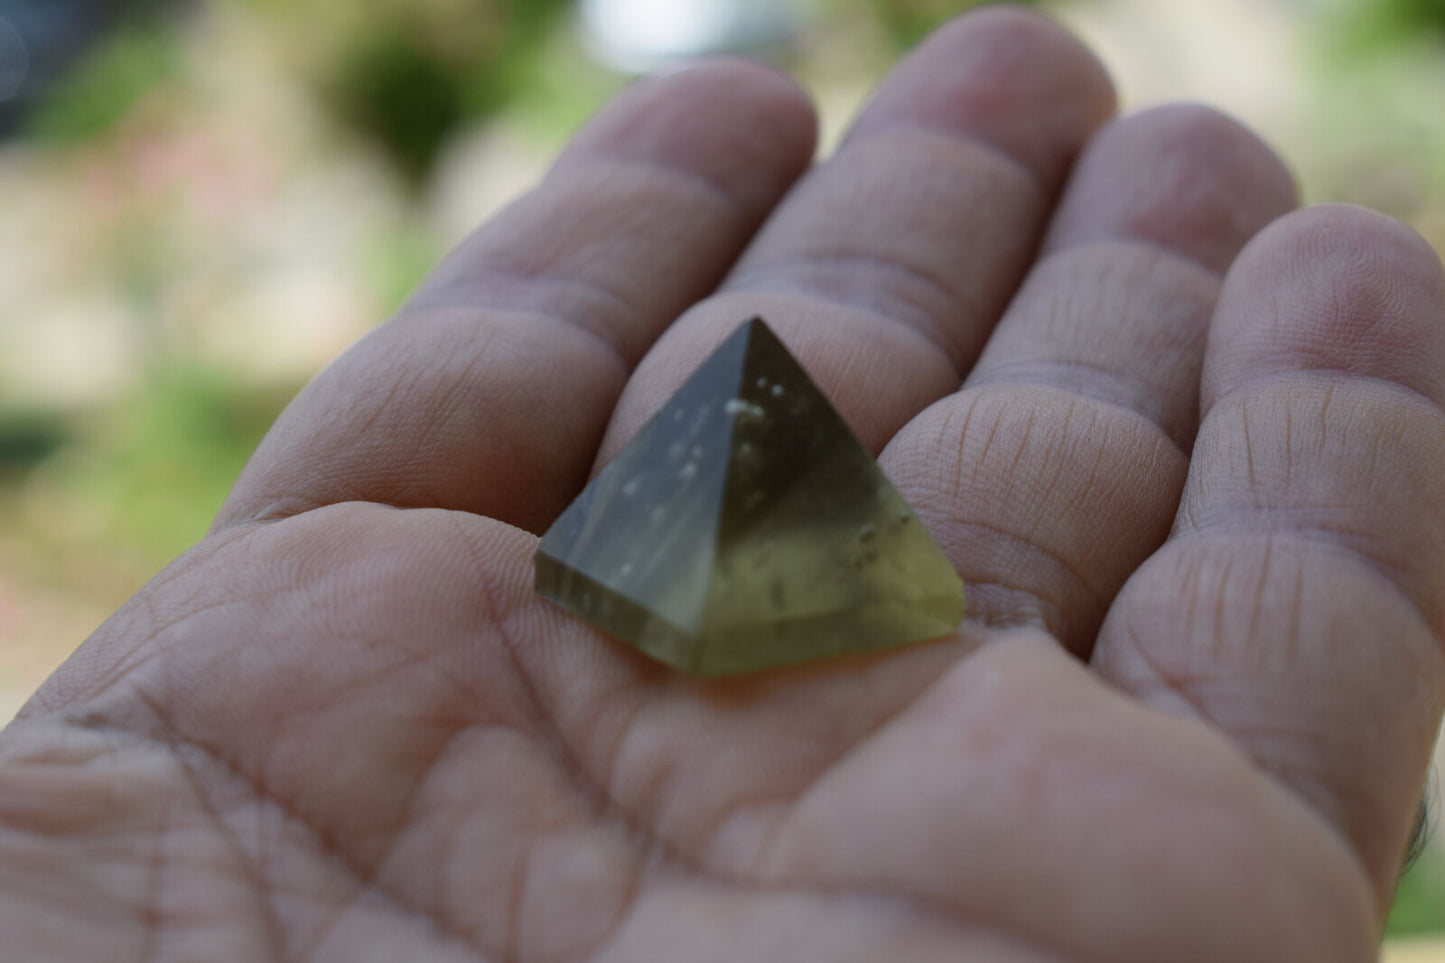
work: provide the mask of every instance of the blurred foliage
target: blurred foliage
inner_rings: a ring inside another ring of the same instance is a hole
[[[1436,39],[1445,38],[1445,0],[1372,0],[1364,3],[1350,3],[1346,9],[1352,14],[1354,22],[1353,36],[1358,40],[1383,42],[1412,41],[1423,36],[1431,36]]]
[[[64,145],[79,143],[107,133],[148,94],[179,76],[180,48],[174,24],[151,13],[146,16],[128,19],[94,45],[94,49],[52,86],[24,123],[25,134],[41,142]]]
[[[66,420],[51,412],[13,411],[0,411],[0,484],[23,474],[65,446],[71,438],[71,430]]]
[[[445,254],[434,234],[414,225],[409,225],[374,239],[367,250],[365,260],[371,282],[378,292],[382,303],[389,312],[400,308],[422,280],[427,276]]]
[[[360,5],[344,0],[210,0],[214,6],[232,5],[248,10],[266,30],[279,59],[316,92],[330,116],[382,150],[414,185],[424,182],[440,149],[462,128],[499,111],[536,82],[538,58],[574,0],[432,0],[426,3],[385,0]],[[44,142],[71,144],[106,133],[148,94],[179,77],[186,19],[158,0],[128,5],[116,25],[44,96],[26,125],[26,134]]]
[[[394,0],[357,4],[349,0],[231,0],[261,10],[272,25],[279,48],[317,88],[336,116],[383,148],[414,183],[424,180],[442,146],[464,125],[498,111],[525,88],[533,63],[573,0],[432,0],[426,3]]]
[[[1310,200],[1341,201],[1365,205],[1412,224],[1438,247],[1445,241],[1445,192],[1445,115],[1437,107],[1439,85],[1445,82],[1445,1],[1387,0],[1365,3],[1351,0],[1322,3],[1317,15],[1301,22],[1310,40],[1303,79],[1311,91],[1295,115],[1301,134],[1293,146]]]
[[[248,457],[284,404],[290,391],[260,391],[240,386],[219,373],[171,365],[140,381],[135,391],[108,410],[78,420],[71,428],[75,442],[41,465],[30,491],[32,523],[39,523],[41,539],[54,548],[122,555],[146,576],[202,537]]]
[[[1331,69],[1348,73],[1375,68],[1391,71],[1405,66],[1409,60],[1421,58],[1439,60],[1445,56],[1445,0],[1327,0],[1315,22],[1320,39],[1319,50]],[[1393,85],[1390,92],[1397,98],[1409,88]],[[1319,78],[1326,83],[1333,78],[1327,70]],[[1434,102],[1429,101],[1433,113]]]
[[[1404,936],[1445,931],[1445,857],[1438,846],[1427,850],[1402,878],[1388,921],[1387,932],[1389,936]]]

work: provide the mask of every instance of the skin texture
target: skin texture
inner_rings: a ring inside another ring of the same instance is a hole
[[[1401,224],[1344,206],[1296,211],[1291,178],[1258,139],[1210,109],[1176,104],[1113,120],[1111,87],[1096,60],[1056,26],[1032,14],[995,7],[947,25],[896,68],[833,158],[812,167],[812,108],[791,82],[759,66],[720,60],[637,84],[584,129],[541,183],[448,258],[406,308],[326,370],[278,420],[204,542],[168,568],[102,627],[0,736],[0,925],[8,959],[86,961],[954,961],[1370,961],[1414,816],[1445,689],[1445,280],[1434,252]],[[955,637],[880,656],[702,683],[667,672],[532,595],[535,537],[718,341],[755,312],[769,318],[880,459],[969,583],[971,616]]]

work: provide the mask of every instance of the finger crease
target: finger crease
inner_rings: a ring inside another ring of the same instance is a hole
[[[348,877],[356,881],[361,892],[374,894],[404,915],[426,921],[439,939],[464,948],[480,962],[482,958],[466,936],[449,928],[441,916],[428,911],[398,891],[384,885],[364,865],[350,857],[289,802],[272,793],[265,784],[242,769],[217,748],[187,736],[174,727],[162,705],[139,692],[135,694],[155,716],[157,731],[151,732],[94,715],[66,721],[85,731],[109,733],[134,739],[164,751],[177,765],[196,797],[196,802],[228,843],[246,874],[246,881],[257,894],[268,939],[276,959],[287,959],[281,921],[268,894],[272,888],[264,877],[259,860],[227,824],[223,813],[217,809],[193,763],[184,758],[189,751],[230,779],[245,787],[255,801],[274,808],[286,822],[306,833],[317,852],[335,862]]]
[[[587,335],[607,349],[628,372],[641,354],[641,346],[630,343],[643,338],[629,338],[623,333],[653,326],[638,321],[641,312],[625,295],[601,282],[585,278],[490,264],[477,270],[464,281],[456,281],[419,296],[402,310],[403,316],[438,309],[460,309],[483,312],[532,324],[552,322]]]
[[[990,364],[986,373],[978,380],[970,380],[966,387],[970,388],[1009,384],[1046,387],[1074,396],[1081,400],[1104,405],[1144,421],[1164,438],[1175,451],[1186,458],[1190,455],[1184,439],[1163,422],[1163,413],[1159,406],[1148,402],[1159,394],[1143,378],[1096,363],[1080,360],[1051,360],[1024,360]],[[1066,371],[1079,373],[1083,376],[1063,383],[1056,377],[1048,377],[1051,371]]]
[[[814,296],[828,303],[862,309],[891,323],[903,324],[919,333],[947,360],[961,380],[962,366],[975,347],[965,343],[964,332],[983,330],[986,312],[964,292],[932,272],[905,259],[880,252],[839,252],[813,254],[790,260],[768,262],[766,267],[747,268],[727,284],[730,290],[769,289]]]

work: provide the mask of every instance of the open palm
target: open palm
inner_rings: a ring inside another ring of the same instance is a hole
[[[334,364],[283,415],[237,486],[214,531],[113,617],[0,737],[0,925],[7,960],[974,961],[1371,960],[1402,855],[1441,705],[1445,567],[1445,280],[1430,248],[1393,221],[1346,207],[1294,212],[1291,181],[1264,145],[1217,113],[1176,105],[1113,121],[1109,83],[1088,53],[1046,20],[1002,8],[968,16],[943,29],[891,74],[832,160],[811,169],[812,109],[787,80],[750,63],[712,62],[636,85],[581,132],[543,182],[460,248],[397,317]],[[726,680],[697,681],[669,672],[532,595],[535,537],[715,345],[751,314],[763,314],[831,395],[948,553],[969,587],[970,617],[956,637],[880,655]]]

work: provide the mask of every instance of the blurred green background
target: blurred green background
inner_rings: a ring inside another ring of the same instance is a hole
[[[293,391],[350,342],[390,313],[436,257],[537,175],[571,129],[627,81],[628,74],[688,48],[743,48],[783,61],[816,95],[828,141],[891,61],[931,27],[969,4],[942,0],[652,0],[576,3],[571,0],[219,0],[201,3],[0,0],[0,505],[0,722],[127,595],[200,536],[251,449]],[[1114,72],[1126,107],[1172,97],[1211,101],[1243,117],[1292,160],[1307,200],[1359,201],[1404,219],[1445,250],[1445,2],[1435,0],[1062,0],[1042,5],[1091,41]],[[1398,935],[1445,931],[1445,848],[1435,843],[1405,880],[1390,928]],[[1391,960],[1445,960],[1445,951],[1425,943],[1392,945]]]

